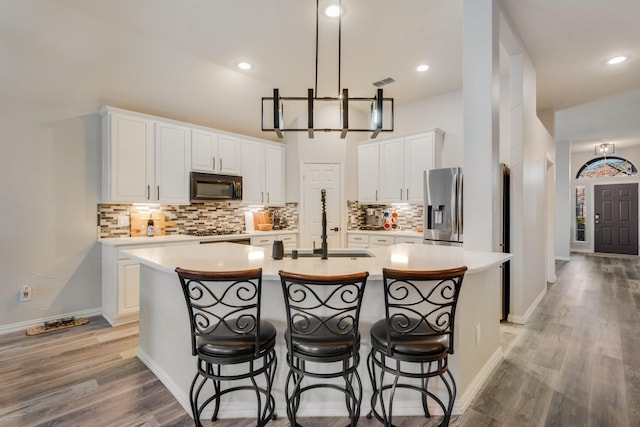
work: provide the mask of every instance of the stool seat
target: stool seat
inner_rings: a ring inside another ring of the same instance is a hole
[[[226,324],[220,324],[214,333],[211,333],[197,337],[197,351],[201,356],[218,357],[239,357],[246,356],[250,359],[255,358],[256,345],[256,341],[254,337],[250,335],[239,335],[231,330]],[[267,321],[262,320],[260,324],[259,347],[261,352],[267,351],[272,345],[276,337],[276,329],[274,325]],[[236,322],[227,322],[233,324]]]
[[[388,331],[386,319],[382,319],[373,324],[370,331],[371,335],[372,345],[387,354],[392,354],[395,359],[407,361],[422,361],[437,360],[446,356],[449,348],[449,337],[446,335],[434,334],[430,328],[423,324],[416,327],[411,334],[394,336],[391,339],[392,344],[390,349],[388,338]],[[417,324],[417,319],[410,319]]]
[[[353,352],[355,347],[359,347],[360,339],[360,334],[356,331],[355,336],[351,335],[339,335],[330,331],[337,331],[344,330],[344,326],[334,319],[310,319],[304,327],[310,331],[309,335],[304,334],[300,334],[292,342],[292,347],[294,351],[299,352],[301,357],[306,356],[309,358],[322,358],[341,357],[349,354]],[[299,331],[303,329],[297,322],[294,330]],[[289,336],[289,329],[284,333],[287,340]],[[353,329],[350,324],[348,329]]]

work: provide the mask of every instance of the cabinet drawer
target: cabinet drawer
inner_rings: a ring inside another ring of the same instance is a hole
[[[423,238],[419,237],[399,236],[401,237],[395,237],[395,242],[396,244],[405,243],[422,244],[423,242]]]
[[[272,245],[276,237],[272,235],[270,236],[252,237],[251,240],[251,245],[258,246],[268,246]]]
[[[369,243],[372,245],[383,246],[390,245],[394,244],[394,237],[392,236],[385,236],[373,235],[369,237]]]
[[[277,235],[276,238],[278,240],[282,240],[284,245],[289,244],[293,244],[297,243],[297,236],[294,234],[286,234],[284,235]]]
[[[369,242],[369,238],[371,238],[367,235],[357,234],[349,234],[348,237],[348,241],[351,245],[351,243],[360,244],[368,244]]]

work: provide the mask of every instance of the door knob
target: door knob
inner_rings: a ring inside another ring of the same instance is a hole
[[[336,228],[332,228],[331,231],[339,232],[337,231],[339,231],[339,227],[334,227]]]

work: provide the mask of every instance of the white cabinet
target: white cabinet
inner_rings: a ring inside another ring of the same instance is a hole
[[[394,242],[396,244],[406,243],[417,244],[423,244],[423,237],[400,236],[399,236],[395,237]]]
[[[185,127],[156,121],[155,142],[155,193],[152,197],[152,202],[168,204],[189,204],[189,176],[191,147],[190,142],[191,130]]]
[[[151,243],[117,246],[102,244],[102,315],[112,326],[137,321],[139,317],[139,297],[140,267],[139,263],[127,257],[123,252],[131,249],[181,245],[191,245],[200,244],[197,240],[169,243]]]
[[[423,189],[424,171],[439,167],[444,133],[438,129],[434,129],[416,134],[361,144],[358,149],[359,180],[358,184],[359,194],[358,202],[366,204],[387,203],[423,203]]]
[[[214,173],[236,175],[241,175],[241,145],[238,139],[228,135],[220,134],[199,129],[192,129],[192,135],[191,148],[192,152],[191,167],[192,170]]]
[[[141,114],[109,108],[102,111],[103,159],[102,197],[103,203],[159,203],[176,204],[189,203],[188,173],[190,166],[190,129],[186,127],[150,119]]]
[[[242,148],[243,194],[242,202],[246,205],[284,205],[284,147],[277,145],[263,143],[251,141],[242,141]]]
[[[369,247],[369,236],[362,234],[356,234],[348,233],[348,248],[361,248],[365,249]]]
[[[370,235],[369,238],[369,247],[373,247],[388,246],[393,245],[395,242],[394,236],[390,235]]]
[[[109,112],[102,116],[102,159],[103,163],[102,198],[104,203],[115,202],[131,203],[136,202],[150,202],[151,194],[151,187],[154,183],[154,122],[145,118]]]
[[[360,232],[356,233],[350,232],[352,233],[347,233],[348,237],[348,248],[370,248],[405,243],[422,244],[424,239],[420,236],[396,236],[394,232],[381,232],[368,234]]]
[[[379,165],[379,144],[376,142],[362,144],[358,146],[358,186],[359,202],[364,204],[366,203],[373,204],[378,202]]]
[[[275,234],[255,236],[251,237],[251,245],[255,246],[268,247],[272,247],[274,240],[281,240],[283,243],[284,249],[295,249],[297,246],[297,234],[291,233],[289,234]]]

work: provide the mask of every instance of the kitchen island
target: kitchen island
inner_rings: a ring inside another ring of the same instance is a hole
[[[454,247],[406,244],[369,249],[370,257],[307,258],[272,260],[270,248],[223,243],[203,245],[135,249],[127,251],[128,256],[141,263],[140,280],[140,323],[138,357],[163,383],[190,414],[189,386],[195,372],[196,360],[191,354],[189,323],[186,306],[175,268],[226,271],[254,268],[263,268],[262,316],[273,323],[278,331],[276,354],[280,363],[273,388],[276,401],[276,410],[281,416],[285,416],[284,389],[286,374],[286,348],[283,337],[286,322],[284,304],[278,271],[283,270],[304,274],[323,275],[338,275],[366,271],[370,273],[365,292],[360,323],[362,337],[360,373],[363,383],[362,415],[366,414],[370,406],[371,387],[366,368],[366,357],[370,349],[369,327],[384,316],[382,268],[420,270],[445,269],[466,265],[468,269],[463,282],[456,315],[455,354],[450,357],[450,367],[457,384],[458,391],[453,414],[462,413],[486,378],[501,359],[499,329],[500,307],[499,301],[500,265],[510,258],[511,254],[469,251]],[[300,417],[346,414],[343,395],[318,390],[316,399],[302,400],[299,412]],[[219,416],[223,418],[255,417],[253,405],[246,405],[247,395],[234,393],[223,398]],[[422,408],[417,395],[397,393],[393,412],[398,415],[422,415]]]

